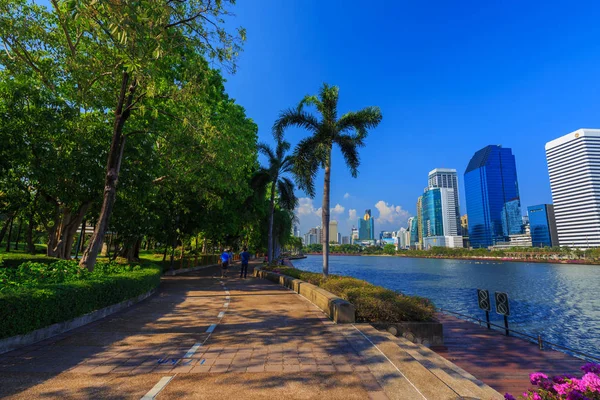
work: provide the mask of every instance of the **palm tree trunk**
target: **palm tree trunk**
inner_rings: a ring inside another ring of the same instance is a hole
[[[330,210],[330,186],[331,164],[331,147],[326,160],[324,179],[323,203],[322,206],[322,236],[323,258],[323,273],[324,277],[327,277],[329,272],[329,232]]]
[[[268,243],[268,263],[272,263],[273,253],[273,231],[274,217],[275,195],[275,186],[277,179],[274,179],[272,183],[271,189],[270,210],[269,224]]]

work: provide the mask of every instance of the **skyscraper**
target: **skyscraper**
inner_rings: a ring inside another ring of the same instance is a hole
[[[430,188],[444,188],[453,189],[453,207],[455,211],[455,215],[457,231],[454,235],[461,235],[461,226],[459,204],[459,193],[457,173],[456,169],[441,168],[437,168],[429,172],[428,177],[428,184]]]
[[[489,145],[475,153],[471,159],[464,174],[466,202],[469,219],[469,234],[471,246],[475,248],[486,248],[500,242],[508,242],[508,236],[521,233],[522,229],[521,211],[515,158],[510,148],[503,148],[498,145]]]
[[[408,221],[409,233],[410,237],[409,244],[410,248],[416,248],[419,241],[418,224],[418,218],[416,217],[410,217]]]
[[[423,237],[440,236],[458,236],[458,231],[455,207],[455,196],[454,189],[434,187],[426,189],[422,197],[422,215]]]
[[[540,204],[542,205],[530,206],[528,208],[529,223],[532,245],[534,247],[551,247],[558,246],[558,239],[555,220],[554,209],[552,204]]]
[[[600,129],[580,129],[549,142],[545,145],[556,223],[559,245],[564,247],[587,248],[600,246]]]
[[[338,221],[334,220],[330,220],[329,225],[329,241],[332,242],[339,243],[338,236]]]
[[[367,208],[363,217],[358,220],[359,230],[359,240],[374,240],[374,221],[371,215],[371,210]]]
[[[417,200],[417,227],[418,241],[416,245],[417,250],[418,249],[422,249],[423,237],[423,213],[422,204],[423,196],[419,196]]]

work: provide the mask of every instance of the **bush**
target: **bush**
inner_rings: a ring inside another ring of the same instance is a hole
[[[277,266],[279,267],[265,267],[265,269],[293,277],[310,283],[320,287],[350,302],[355,306],[357,322],[390,322],[413,321],[431,321],[435,314],[435,307],[429,299],[416,296],[408,296],[396,291],[373,285],[365,281],[350,277],[330,275],[326,281],[321,274],[308,272],[293,268]]]
[[[61,261],[48,266],[46,270],[42,269],[43,264],[25,264],[17,268],[23,279],[11,285],[3,285],[6,289],[0,292],[0,338],[22,334],[57,323],[62,322],[141,295],[157,287],[160,282],[161,269],[156,266],[141,267],[137,266],[119,266],[112,264],[104,265],[99,263],[93,274],[79,268],[79,273],[71,269],[73,261]],[[24,272],[33,266],[29,273]]]
[[[581,399],[596,400],[600,399],[600,364],[589,363],[581,367],[583,374],[581,378],[571,375],[559,375],[551,377],[539,372],[530,374],[530,383],[537,388],[527,390],[520,398],[531,400],[560,400]],[[517,400],[514,396],[506,393],[504,397],[508,400]]]
[[[34,255],[22,253],[5,253],[0,255],[0,268],[15,268],[25,262],[36,262],[40,263],[49,264],[58,261],[58,258],[49,257],[43,254]]]

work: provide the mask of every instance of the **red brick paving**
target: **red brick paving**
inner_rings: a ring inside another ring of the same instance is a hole
[[[543,372],[550,375],[566,373],[575,374],[581,374],[579,369],[586,361],[552,350],[540,350],[537,345],[517,337],[508,337],[497,331],[491,331],[474,323],[468,322],[446,314],[438,314],[438,319],[444,324],[444,342],[446,349],[433,349],[439,354],[478,378],[501,393],[508,392],[515,395],[523,392],[531,386],[529,382],[529,374],[533,372]]]

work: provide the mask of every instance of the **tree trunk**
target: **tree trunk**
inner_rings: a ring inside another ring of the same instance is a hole
[[[142,239],[140,238],[139,237],[134,246],[134,259],[136,262],[140,260],[139,253],[140,255],[140,250],[142,243]]]
[[[164,255],[163,253],[163,258],[162,262],[164,263],[166,260],[166,258],[168,250],[168,246],[169,245],[165,244]]]
[[[276,176],[272,183],[271,188],[270,211],[269,225],[268,240],[268,264],[272,263],[273,259],[273,229],[274,219],[275,197],[275,187],[277,179]]]
[[[18,247],[21,233],[22,229],[23,222],[23,218],[21,217],[19,220],[19,225],[14,248],[16,250],[18,250]]]
[[[10,252],[11,234],[12,236],[13,223],[14,219],[15,218],[11,217],[9,227],[7,241],[6,248],[6,252]]]
[[[130,78],[128,72],[123,72],[122,76],[121,89],[115,113],[115,117],[112,141],[108,157],[102,206],[96,228],[90,240],[90,244],[83,254],[79,265],[93,271],[96,260],[101,248],[108,226],[116,197],[116,190],[125,144],[125,137],[123,134],[123,128],[130,115],[130,107],[133,102],[133,100],[137,85],[135,79],[130,83]]]
[[[84,202],[74,213],[67,209],[63,209],[62,216],[57,228],[52,230],[53,238],[49,238],[49,246],[47,252],[49,256],[65,259],[71,259],[71,252],[75,238],[77,229],[82,222],[85,215],[91,204],[91,202]],[[51,243],[55,243],[54,247],[51,247]]]
[[[329,232],[330,210],[330,186],[331,164],[331,147],[325,163],[324,185],[322,211],[322,235],[323,257],[323,273],[324,277],[327,277],[329,272]]]
[[[4,236],[5,236],[7,231],[10,224],[11,216],[9,216],[0,232],[0,243],[4,240]]]
[[[33,237],[34,221],[36,205],[37,205],[38,193],[36,193],[31,211],[29,215],[28,224],[28,229],[26,238],[27,244],[27,250],[29,254],[35,254],[35,245],[33,241]]]

